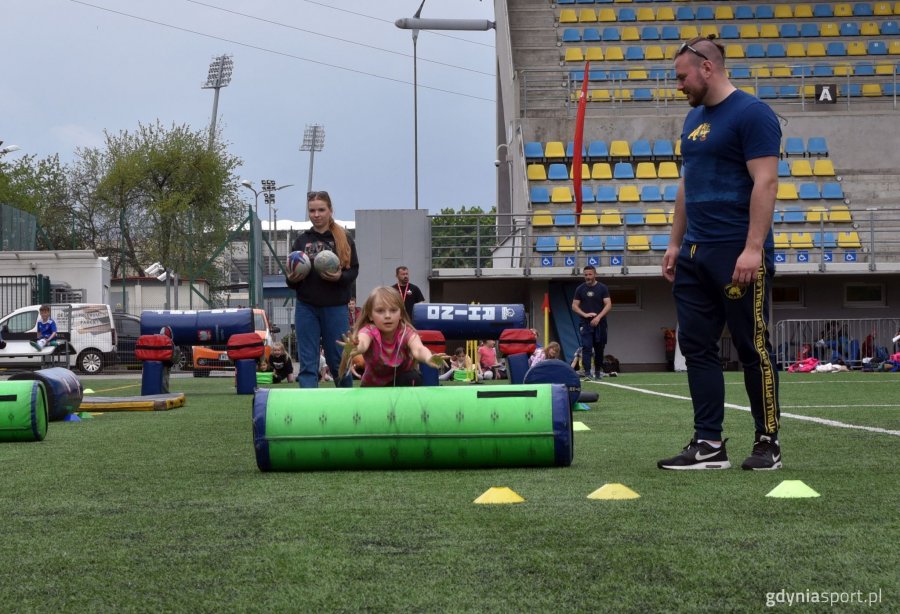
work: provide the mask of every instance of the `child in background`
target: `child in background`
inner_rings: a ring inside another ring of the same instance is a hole
[[[41,305],[39,309],[40,319],[36,322],[37,332],[37,340],[30,344],[39,351],[44,349],[47,345],[51,344],[56,345],[53,342],[57,335],[57,326],[54,320],[50,318],[50,307],[47,305]]]
[[[351,333],[337,344],[344,347],[338,379],[345,375],[354,356],[362,355],[365,361],[365,370],[362,375],[360,386],[420,386],[422,381],[421,375],[416,368],[416,361],[441,368],[445,365],[446,354],[434,354],[424,346],[418,334],[412,325],[399,294],[393,288],[381,286],[374,289],[365,302],[360,317]]]
[[[458,347],[455,351],[453,357],[450,358],[450,364],[449,368],[446,372],[439,376],[439,380],[444,381],[453,380],[455,376],[456,372],[460,371],[467,374],[470,370],[474,372],[476,379],[479,383],[483,381],[483,373],[479,366],[474,365],[470,357],[466,355],[464,348]]]
[[[267,370],[273,372],[273,383],[277,384],[283,381],[294,382],[295,378],[293,371],[294,367],[291,358],[287,353],[282,342],[276,342],[273,346],[267,362]]]
[[[538,348],[529,359],[529,367],[530,367],[546,359],[559,359],[561,352],[560,344],[554,341],[547,344],[546,349]]]

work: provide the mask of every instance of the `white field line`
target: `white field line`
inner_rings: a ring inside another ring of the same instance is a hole
[[[885,429],[874,427],[850,424],[833,420],[781,412],[781,418],[787,417],[833,427],[859,430],[896,436],[900,437],[900,431]],[[691,401],[690,397],[655,391],[619,384],[615,384],[603,381],[601,385],[637,392],[679,400],[687,401]],[[749,412],[750,408],[748,407],[729,403],[725,403],[725,407]]]
[[[821,380],[801,381],[786,381],[779,379],[779,387],[783,386],[806,385],[819,385],[825,383]],[[687,385],[687,378],[683,382],[661,383],[648,383],[643,385],[650,387],[666,387],[683,386]],[[849,383],[860,384],[860,380],[841,380],[832,379],[826,383],[841,384]],[[900,381],[893,381],[885,380],[877,381],[874,380],[865,382],[867,384],[888,384],[899,385]],[[744,386],[743,381],[735,381],[733,382],[725,382],[725,386]]]

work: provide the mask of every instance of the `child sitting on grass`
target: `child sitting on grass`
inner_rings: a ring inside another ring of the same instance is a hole
[[[439,368],[445,365],[446,354],[434,354],[424,346],[418,334],[412,325],[399,294],[392,288],[383,286],[374,289],[365,302],[360,316],[350,334],[337,343],[344,347],[339,372],[339,382],[345,375],[354,356],[362,355],[366,365],[359,385],[369,387],[406,386],[421,386],[422,378],[416,367],[416,361]]]

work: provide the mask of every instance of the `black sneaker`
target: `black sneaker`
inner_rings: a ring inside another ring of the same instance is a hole
[[[745,470],[776,470],[782,468],[782,459],[779,441],[768,435],[757,434],[751,454],[742,464],[741,468]]]
[[[680,454],[668,459],[660,460],[657,464],[660,469],[679,470],[722,469],[727,469],[731,467],[725,448],[726,439],[719,448],[715,448],[705,442],[698,442],[692,439]]]

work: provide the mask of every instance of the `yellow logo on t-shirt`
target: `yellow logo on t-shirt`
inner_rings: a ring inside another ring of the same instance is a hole
[[[688,139],[692,141],[700,140],[701,141],[705,141],[707,137],[711,130],[711,126],[708,122],[704,122],[693,131],[689,134]]]

